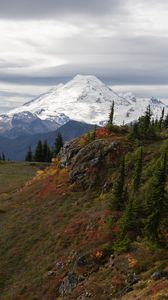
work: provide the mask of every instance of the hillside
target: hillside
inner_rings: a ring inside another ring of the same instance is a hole
[[[122,157],[125,156],[125,184],[129,189],[132,185],[132,181],[135,175],[135,168],[139,147],[143,145],[143,164],[141,182],[137,199],[143,203],[147,186],[155,172],[157,162],[163,149],[168,149],[167,140],[167,131],[165,130],[155,138],[141,139],[140,146],[137,140],[130,137],[129,128],[123,126],[110,129],[100,128],[73,141],[66,144],[59,155],[47,169],[41,170],[26,184],[12,194],[0,195],[0,241],[1,245],[0,252],[1,261],[0,272],[1,300],[11,299],[16,300],[47,300],[64,299],[71,300],[78,299],[108,300],[121,298],[125,300],[160,300],[168,299],[168,268],[167,261],[168,255],[165,245],[149,241],[142,231],[134,238],[135,228],[128,231],[127,236],[131,240],[130,244],[119,240],[121,232],[120,219],[125,213],[125,208],[121,210],[111,210],[110,204],[114,187],[118,177]],[[161,233],[167,243],[167,231],[162,223]],[[166,178],[166,191],[168,186],[168,182]],[[138,218],[142,218],[141,213]]]

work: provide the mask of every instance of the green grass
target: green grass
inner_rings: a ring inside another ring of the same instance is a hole
[[[5,193],[14,192],[15,190],[23,185],[34,176],[40,165],[38,164],[23,163],[9,162],[0,162],[0,194]]]

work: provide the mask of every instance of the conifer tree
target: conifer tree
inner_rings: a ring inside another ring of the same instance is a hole
[[[114,113],[114,102],[113,100],[111,107],[109,118],[108,125],[113,125]]]
[[[165,109],[163,107],[161,115],[159,122],[159,131],[161,131],[163,126],[164,120]]]
[[[139,123],[137,122],[135,122],[131,124],[131,130],[130,137],[134,139],[139,139],[140,135],[139,130]]]
[[[144,125],[144,129],[147,131],[149,128],[150,127],[152,114],[150,105],[149,105],[146,110],[145,114]]]
[[[51,152],[46,140],[45,140],[43,145],[42,154],[43,160],[41,161],[46,162],[50,162],[51,160],[51,153],[49,152]]]
[[[43,160],[43,148],[41,140],[39,140],[36,147],[34,156],[34,160],[38,162],[42,162]]]
[[[46,160],[47,162],[51,162],[52,158],[52,152],[50,148],[48,146]]]
[[[112,210],[119,210],[119,211],[123,209],[125,204],[124,193],[125,174],[125,158],[123,157],[120,165],[119,172],[118,176],[113,186],[111,198],[110,202],[110,206]]]
[[[157,161],[154,173],[147,187],[146,196],[146,203],[147,217],[145,221],[145,232],[148,238],[153,241],[158,241],[160,236],[160,228],[162,221],[163,223],[165,213],[167,212],[167,201],[165,193],[166,178],[167,164],[167,155],[165,152],[158,161]]]
[[[134,193],[138,192],[140,186],[142,173],[142,168],[143,152],[142,148],[141,146],[139,150],[138,148],[138,157],[137,161],[135,165],[133,180],[133,191]]]
[[[46,153],[45,160],[47,162],[51,162],[52,156],[52,152],[49,146],[48,147],[48,143],[47,145]]]
[[[129,196],[125,211],[120,221],[121,233],[121,237],[122,239],[126,237],[130,239],[135,239],[135,238],[138,234],[140,230],[139,221],[137,217],[137,213],[136,208],[134,205],[134,198],[133,194]]]
[[[63,139],[61,133],[58,133],[58,134],[55,141],[54,150],[54,154],[57,156],[60,151],[60,150],[63,146]]]
[[[151,122],[152,113],[151,110],[150,105],[149,105],[146,110],[144,115],[139,118],[138,122],[141,135],[143,136],[147,135],[147,133],[149,129]]]
[[[166,128],[167,130],[168,126],[168,114],[167,114],[164,121],[164,128]]]
[[[31,147],[30,145],[27,153],[27,154],[25,158],[25,160],[31,162],[33,160],[33,156],[31,148]]]

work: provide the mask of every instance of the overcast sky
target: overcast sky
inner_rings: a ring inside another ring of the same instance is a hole
[[[168,99],[168,16],[168,0],[162,0],[67,0],[0,0],[0,113],[4,112],[23,103],[60,82],[65,82],[77,74],[94,74],[107,83],[115,87],[116,91],[132,91],[138,96],[144,97],[155,96]]]

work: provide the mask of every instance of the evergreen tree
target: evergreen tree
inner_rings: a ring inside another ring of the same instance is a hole
[[[52,152],[50,148],[48,146],[46,160],[47,162],[51,162],[52,158]]]
[[[114,183],[112,191],[112,194],[110,202],[110,206],[112,210],[122,210],[124,208],[125,202],[124,196],[125,196],[124,190],[125,176],[125,159],[124,156],[120,165],[119,172],[118,176],[115,182]]]
[[[145,114],[138,119],[138,125],[139,135],[138,139],[147,139],[152,138],[156,136],[157,127],[156,122],[159,122],[156,120],[152,120],[152,112],[150,106],[151,105],[149,105],[146,110]]]
[[[55,141],[54,154],[57,156],[60,151],[60,150],[63,146],[63,139],[61,133],[58,133],[58,134]]]
[[[137,152],[137,160],[135,164],[135,165],[132,188],[129,192],[129,195],[127,192],[127,199],[128,197],[126,208],[120,222],[121,226],[121,237],[124,238],[135,239],[141,232],[141,225],[142,227],[141,220],[142,216],[141,215],[141,206],[139,197],[138,192],[140,187],[142,172],[142,166],[143,154],[142,147],[140,147]]]
[[[158,241],[160,236],[160,228],[162,223],[164,219],[165,214],[167,211],[167,201],[165,193],[166,178],[167,164],[167,156],[165,152],[158,161],[157,161],[154,173],[147,187],[146,196],[146,203],[147,217],[145,221],[145,232],[148,238],[153,241]]]
[[[166,128],[167,130],[168,126],[168,114],[167,114],[164,121],[164,128]]]
[[[140,220],[138,217],[136,208],[135,204],[134,200],[135,201],[134,195],[133,194],[129,196],[125,211],[120,221],[121,233],[121,238],[128,238],[132,240],[134,240],[136,237],[140,232]]]
[[[33,160],[33,156],[31,148],[31,147],[30,145],[27,153],[27,154],[25,158],[25,160],[31,162]]]
[[[42,154],[43,160],[42,158],[43,162],[50,162],[49,154],[50,150],[46,140],[45,140],[43,145]]]
[[[42,154],[43,160],[42,158],[43,162],[46,162],[47,156],[48,145],[46,140],[45,140],[42,146]]]
[[[2,152],[2,160],[5,161],[6,160],[4,152]]]
[[[131,135],[130,133],[131,138],[136,139],[138,139],[140,135],[139,132],[139,127],[138,122],[134,122],[131,126]]]
[[[150,128],[152,114],[150,104],[147,108],[146,112],[145,112],[144,127],[144,128],[146,131],[149,130],[149,126]]]
[[[161,131],[163,126],[164,120],[165,109],[163,107],[162,112],[159,122],[159,130]]]
[[[135,165],[133,180],[133,191],[134,193],[138,192],[140,186],[142,173],[142,165],[143,155],[142,146],[139,150],[138,148],[138,157],[137,161]]]
[[[111,107],[109,118],[108,125],[113,125],[114,113],[114,102],[113,100]]]
[[[36,147],[34,157],[34,161],[41,162],[43,161],[43,148],[41,140],[39,140]]]

